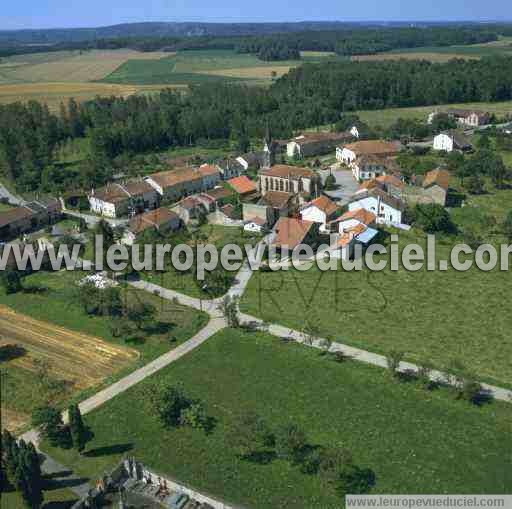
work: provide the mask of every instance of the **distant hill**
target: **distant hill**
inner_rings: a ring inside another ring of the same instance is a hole
[[[472,23],[433,23],[411,22],[377,22],[352,23],[337,21],[321,21],[315,22],[306,21],[290,23],[209,23],[187,22],[148,22],[120,24],[111,26],[92,28],[11,30],[0,30],[0,45],[38,45],[90,41],[101,39],[136,37],[182,37],[205,36],[238,36],[265,35],[279,33],[292,33],[310,31],[335,31],[365,27],[395,27],[414,26],[467,25]]]

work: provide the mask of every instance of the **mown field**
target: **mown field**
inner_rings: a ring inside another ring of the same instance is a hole
[[[512,100],[505,102],[501,102],[489,103],[485,102],[475,103],[464,103],[404,108],[393,108],[378,110],[361,110],[354,113],[360,116],[361,120],[371,125],[376,125],[386,127],[395,122],[398,118],[409,119],[417,119],[425,121],[431,112],[437,110],[442,111],[448,108],[454,108],[473,109],[493,113],[499,116],[512,115]]]
[[[292,422],[304,430],[312,447],[340,444],[352,451],[356,463],[375,472],[377,481],[371,493],[507,493],[512,482],[510,462],[512,406],[496,402],[480,408],[455,399],[452,393],[445,390],[427,391],[415,383],[398,383],[384,370],[354,362],[338,363],[316,351],[261,334],[249,334],[236,330],[225,330],[213,337],[192,353],[88,415],[86,420],[96,434],[84,456],[43,446],[49,453],[64,464],[72,466],[79,475],[95,478],[120,460],[116,449],[121,448],[158,471],[231,502],[254,508],[279,507],[337,509],[342,507],[340,496],[316,476],[301,473],[300,467],[275,458],[271,451],[261,451],[251,460],[240,459],[233,449],[229,430],[234,414],[256,411],[272,428]],[[160,424],[145,394],[151,383],[183,383],[186,393],[205,402],[208,415],[215,419],[215,425],[210,434],[188,428],[166,429]]]
[[[128,290],[122,294],[128,304],[140,300],[156,306],[157,314],[150,330],[141,330],[127,341],[114,335],[111,318],[87,315],[78,301],[76,281],[84,276],[81,272],[63,272],[56,273],[36,273],[24,279],[25,291],[10,295],[0,294],[2,317],[0,321],[1,346],[8,344],[18,345],[2,351],[5,355],[2,361],[2,407],[11,410],[9,421],[18,429],[26,424],[33,409],[47,398],[56,403],[62,403],[72,397],[82,397],[102,385],[145,364],[189,338],[206,323],[207,316],[140,291]]]

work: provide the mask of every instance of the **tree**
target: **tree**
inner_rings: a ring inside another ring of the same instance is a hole
[[[88,440],[88,431],[83,421],[80,409],[77,403],[70,406],[68,410],[69,422],[69,429],[73,446],[81,455]]]
[[[3,271],[1,271],[0,276],[0,282],[6,293],[7,294],[12,294],[20,292],[23,288],[20,272],[17,270],[8,267]]]
[[[192,403],[191,402],[190,406],[183,408],[180,413],[180,425],[187,426],[197,429],[206,430],[208,423],[208,417],[203,403],[199,401],[196,402]]]
[[[66,429],[63,423],[60,411],[53,407],[47,405],[35,409],[32,414],[32,425],[38,429],[43,437],[49,440],[50,444],[57,447],[67,447],[69,444],[69,437],[66,432]]]
[[[466,190],[471,194],[476,195],[483,194],[485,190],[483,181],[480,175],[477,174],[469,176],[466,181],[465,186]]]
[[[336,187],[336,178],[331,174],[329,174],[326,178],[325,182],[324,183],[324,189],[327,190],[334,190]]]
[[[115,244],[115,235],[113,230],[109,223],[102,218],[98,223],[95,228],[95,235],[101,237],[103,242],[102,247],[102,257],[101,262],[102,262],[103,270],[109,271],[107,260],[107,253],[110,247]],[[98,263],[98,260],[95,261]]]
[[[325,448],[321,450],[318,472],[321,478],[326,482],[333,484],[339,482],[342,474],[346,468],[352,465],[352,455],[350,451],[340,446],[334,446]]]
[[[181,415],[183,410],[189,408],[193,402],[186,394],[182,385],[173,385],[165,384],[154,384],[147,392],[149,398],[158,416],[164,425],[172,427],[178,427],[181,423]]]
[[[301,332],[302,339],[305,344],[309,346],[313,346],[313,345],[318,338],[320,333],[320,328],[315,317],[307,317],[304,322]]]
[[[388,368],[391,372],[394,377],[397,378],[400,376],[400,364],[404,357],[404,352],[399,351],[395,350],[391,350],[386,358]]]
[[[276,453],[279,458],[294,462],[298,461],[307,444],[307,437],[304,431],[301,430],[297,425],[292,423],[279,427],[275,434],[275,447]]]
[[[231,422],[229,427],[230,443],[234,446],[238,453],[243,458],[248,456],[252,453],[274,445],[274,438],[270,429],[262,418],[256,412],[251,411],[236,415]]]
[[[238,313],[239,305],[239,297],[231,297],[230,295],[226,295],[222,300],[218,307],[219,311],[221,311],[224,317],[227,322],[229,327],[234,328],[240,327],[240,321]]]
[[[351,464],[347,466],[341,473],[338,488],[340,493],[344,495],[349,494],[367,494],[375,483],[375,474],[371,469],[365,468],[360,468],[359,466]]]
[[[137,301],[130,306],[127,311],[127,317],[136,324],[137,329],[141,330],[149,323],[154,320],[157,313],[156,307],[151,304]]]
[[[454,232],[455,228],[448,213],[444,207],[438,204],[416,204],[415,211],[416,222],[426,233],[435,233],[437,232],[450,233]]]

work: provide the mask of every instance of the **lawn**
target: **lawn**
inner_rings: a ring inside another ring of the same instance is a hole
[[[78,474],[94,479],[122,458],[116,449],[134,456],[154,469],[231,502],[254,508],[279,507],[335,509],[340,507],[340,499],[331,488],[323,486],[316,476],[302,474],[298,467],[267,455],[267,461],[243,461],[233,451],[227,431],[233,415],[238,412],[257,411],[272,428],[292,421],[306,431],[310,445],[321,446],[340,443],[351,450],[358,465],[372,469],[376,475],[375,493],[508,493],[512,481],[510,465],[512,406],[495,403],[480,408],[455,399],[447,389],[429,392],[414,383],[395,382],[385,370],[353,362],[337,363],[313,350],[294,344],[286,344],[262,334],[249,334],[234,330],[225,330],[210,339],[197,350],[88,415],[86,419],[95,436],[83,458],[72,452],[43,447],[62,463],[73,467]],[[144,394],[155,380],[183,384],[189,395],[204,400],[209,415],[217,421],[210,435],[189,428],[165,429],[156,418]]]
[[[270,322],[274,322],[298,329],[304,326],[306,316],[317,323],[321,334],[340,342],[384,354],[393,349],[403,350],[410,361],[421,363],[430,362],[442,369],[449,368],[453,360],[458,360],[484,380],[512,386],[512,345],[509,332],[512,326],[512,318],[506,308],[510,279],[509,274],[498,270],[483,272],[476,268],[466,272],[458,272],[450,268],[445,273],[439,270],[427,272],[425,268],[417,272],[407,272],[401,265],[399,271],[392,271],[388,268],[380,272],[361,271],[357,272],[336,271],[322,272],[316,267],[304,272],[294,270],[275,272],[259,272],[253,275],[242,301],[242,310]],[[448,238],[437,241],[436,260],[449,259],[449,250],[456,240]],[[422,234],[413,230],[409,233],[400,232],[400,245],[423,242]]]

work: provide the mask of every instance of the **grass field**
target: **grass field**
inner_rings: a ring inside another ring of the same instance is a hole
[[[466,272],[458,272],[450,268],[445,272],[439,270],[427,272],[425,267],[417,272],[408,272],[401,265],[398,271],[392,271],[388,268],[379,272],[362,271],[358,272],[333,271],[323,272],[316,267],[304,272],[294,270],[275,272],[259,272],[254,275],[242,300],[242,309],[269,322],[276,322],[298,329],[303,328],[306,316],[318,324],[321,334],[334,340],[384,354],[393,349],[404,351],[409,360],[420,363],[430,362],[442,369],[449,369],[453,360],[460,361],[480,379],[512,386],[512,346],[508,332],[512,326],[512,319],[506,311],[506,297],[509,286],[509,275],[498,270],[483,272],[476,267]],[[409,243],[424,244],[423,234],[413,231],[399,233],[401,248]],[[458,242],[451,239],[441,239],[437,244],[437,260],[449,258],[450,247]]]
[[[92,317],[85,314],[77,299],[75,281],[84,275],[77,272],[44,273],[40,272],[27,277],[24,281],[26,291],[12,295],[0,294],[0,303],[5,317],[0,321],[0,333],[3,337],[2,343],[16,343],[26,348],[19,353],[25,354],[6,363],[2,362],[2,368],[6,375],[2,385],[2,405],[14,411],[18,415],[10,414],[10,421],[17,426],[25,424],[31,411],[46,396],[41,390],[40,377],[33,375],[33,358],[48,360],[50,380],[64,380],[68,382],[55,398],[58,403],[78,395],[85,395],[105,381],[109,381],[145,364],[189,338],[206,323],[207,317],[201,313],[163,300],[146,292],[127,290],[123,296],[129,302],[142,300],[156,306],[157,314],[152,330],[141,331],[128,342],[121,338],[113,336],[111,319],[104,317]],[[17,322],[10,323],[9,317],[17,317]],[[27,332],[35,329],[32,336]],[[90,372],[83,367],[88,365]]]
[[[44,448],[63,463],[72,466],[79,474],[93,479],[118,461],[120,457],[114,450],[121,447],[154,469],[232,502],[253,508],[280,507],[332,509],[341,507],[340,498],[315,476],[302,474],[298,467],[274,458],[271,453],[263,454],[260,462],[239,459],[233,450],[227,431],[233,415],[244,411],[257,411],[273,428],[292,421],[304,429],[312,446],[323,446],[340,443],[351,450],[357,464],[374,470],[377,481],[372,493],[507,493],[511,480],[510,459],[512,406],[496,403],[480,408],[453,399],[453,394],[444,390],[429,392],[414,383],[398,383],[384,370],[352,362],[340,364],[304,346],[286,344],[262,334],[248,334],[235,330],[225,330],[213,337],[191,354],[87,416],[86,420],[96,436],[87,447],[91,454],[80,457],[73,452]],[[217,421],[210,435],[189,428],[163,429],[143,395],[148,386],[156,380],[184,384],[187,392],[205,402],[208,414]],[[113,453],[100,455],[94,452],[109,450]]]
[[[163,83],[168,84],[186,84],[216,81],[258,80],[271,80],[273,70],[278,75],[282,75],[292,67],[300,65],[301,61],[269,62],[263,62],[254,55],[246,54],[240,54],[230,50],[181,51],[174,56],[150,62],[144,62],[136,60],[128,61],[103,80],[110,83],[143,84]],[[311,55],[305,60],[317,60],[323,57]]]
[[[454,108],[473,109],[490,112],[500,116],[508,114],[512,114],[512,100],[507,102],[485,103],[469,103],[428,106],[404,108],[392,108],[380,110],[361,110],[354,113],[360,116],[361,120],[372,125],[377,125],[386,127],[395,122],[398,118],[426,120],[428,114],[435,110],[441,111],[448,108]]]

